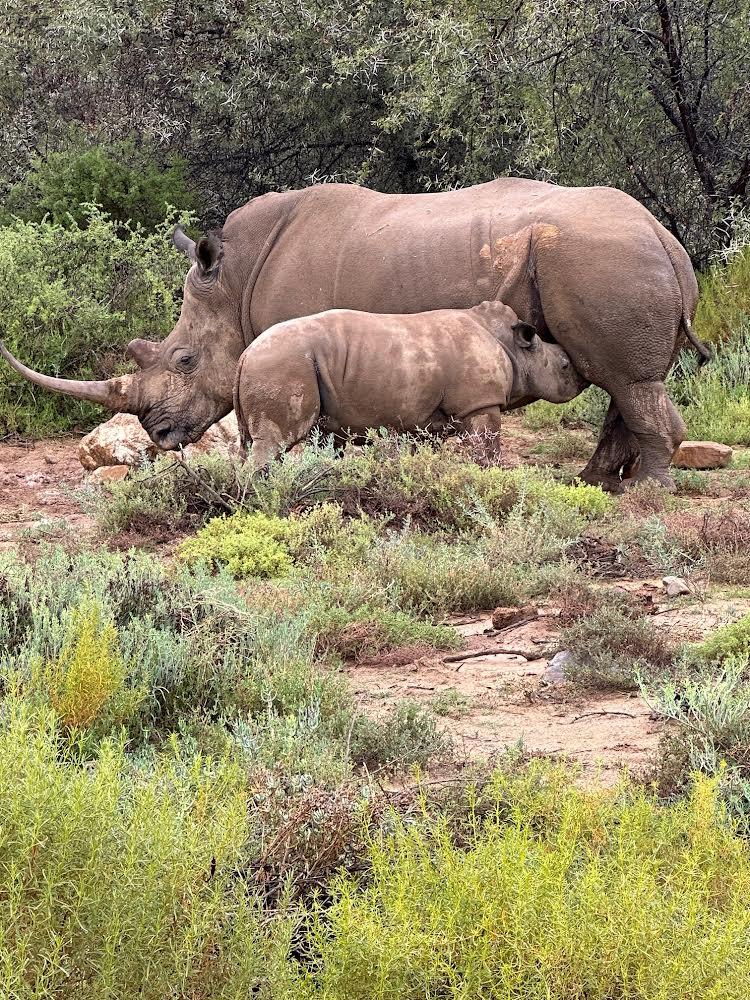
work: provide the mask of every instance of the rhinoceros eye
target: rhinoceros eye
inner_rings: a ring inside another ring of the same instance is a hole
[[[195,368],[197,361],[197,356],[193,353],[189,351],[177,351],[173,356],[173,366],[179,371],[185,373],[189,373]]]

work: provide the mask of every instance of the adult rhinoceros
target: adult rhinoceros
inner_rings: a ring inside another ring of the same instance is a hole
[[[652,477],[669,485],[668,465],[685,427],[665,390],[664,379],[686,335],[703,352],[690,327],[697,300],[697,284],[687,253],[640,203],[611,188],[567,188],[529,180],[506,178],[447,193],[404,195],[379,193],[353,185],[316,185],[303,190],[260,196],[229,215],[222,232],[193,243],[178,229],[174,241],[192,260],[179,321],[164,342],[133,341],[127,349],[142,371],[101,382],[82,382],[47,377],[31,371],[2,351],[15,368],[35,383],[118,410],[135,413],[158,446],[172,448],[197,440],[207,427],[230,411],[236,363],[250,340],[275,323],[334,307],[391,313],[470,307],[496,297],[565,348],[582,377],[608,391],[612,400],[599,445],[582,477],[611,489],[619,488],[619,469],[640,452],[639,478]]]

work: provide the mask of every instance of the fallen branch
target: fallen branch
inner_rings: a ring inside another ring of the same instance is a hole
[[[461,662],[467,659],[499,654],[520,656],[528,661],[540,658],[536,655],[522,650],[503,647],[493,647],[456,654],[452,654],[443,658],[443,662],[448,663]]]
[[[610,715],[624,716],[633,719],[637,718],[634,714],[623,711],[614,711],[616,710],[609,711],[604,710],[600,711],[595,711],[584,713],[574,718],[571,723],[572,724],[588,717]]]

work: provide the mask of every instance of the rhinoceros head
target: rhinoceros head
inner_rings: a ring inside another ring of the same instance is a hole
[[[154,442],[161,448],[172,449],[198,440],[208,427],[231,410],[236,363],[244,348],[240,316],[241,295],[222,275],[223,244],[217,236],[204,237],[196,243],[177,228],[173,241],[193,262],[185,282],[183,302],[179,318],[173,330],[163,342],[133,340],[126,350],[140,368],[136,373],[102,381],[79,381],[52,377],[33,371],[14,358],[0,342],[0,352],[16,371],[34,383],[48,389],[100,404],[112,410],[136,414]]]

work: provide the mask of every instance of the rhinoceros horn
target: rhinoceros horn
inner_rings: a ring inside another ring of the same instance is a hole
[[[27,367],[15,358],[0,340],[0,353],[15,371],[33,383],[52,391],[69,395],[79,399],[97,403],[115,412],[136,412],[136,393],[135,376],[127,375],[102,381],[71,380],[43,375]]]
[[[194,263],[196,259],[196,243],[186,235],[184,231],[180,226],[176,226],[173,235],[173,242],[177,249],[188,257]]]

